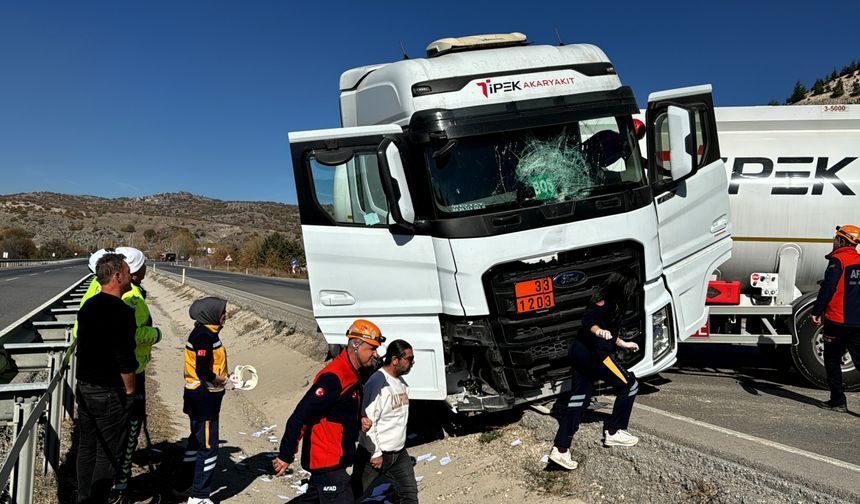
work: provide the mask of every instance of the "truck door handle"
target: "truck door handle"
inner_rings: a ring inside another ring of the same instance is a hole
[[[324,290],[320,292],[320,301],[323,306],[346,306],[355,304],[355,298],[349,293],[345,291],[340,291]]]
[[[728,219],[727,215],[723,214],[712,222],[710,229],[710,233],[715,233],[725,229],[728,224]]]

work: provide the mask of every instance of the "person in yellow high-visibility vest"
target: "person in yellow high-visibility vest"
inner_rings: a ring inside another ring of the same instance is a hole
[[[140,494],[145,493],[142,489],[129,489],[128,485],[131,474],[132,457],[137,447],[138,441],[146,416],[145,370],[151,359],[153,346],[162,340],[161,330],[154,326],[146,301],[146,290],[140,285],[146,274],[146,258],[140,250],[130,247],[117,247],[116,252],[123,255],[129,266],[132,281],[130,290],[122,295],[122,300],[134,310],[136,324],[135,343],[135,353],[138,363],[136,374],[134,410],[130,412],[126,439],[119,453],[120,472],[117,476],[110,503],[127,502],[149,502],[142,498]]]

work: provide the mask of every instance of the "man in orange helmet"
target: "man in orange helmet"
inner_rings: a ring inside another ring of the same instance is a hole
[[[824,348],[824,360],[830,394],[830,400],[820,403],[821,408],[847,413],[847,405],[842,376],[842,358],[847,349],[855,365],[860,365],[860,252],[856,249],[860,241],[860,227],[849,225],[836,228],[833,244],[833,251],[826,257],[829,261],[815,304],[811,312],[812,321],[816,325],[824,324],[822,337]]]
[[[280,446],[279,455],[272,461],[277,476],[283,475],[294,461],[299,441],[303,438],[301,461],[302,467],[311,473],[306,493],[290,501],[294,503],[353,503],[354,499],[346,469],[353,465],[359,431],[368,429],[369,425],[362,425],[361,410],[363,395],[359,375],[359,369],[372,367],[379,356],[377,350],[385,340],[379,328],[370,321],[359,319],[354,322],[346,332],[347,342],[346,348],[317,374],[313,383],[288,420]]]

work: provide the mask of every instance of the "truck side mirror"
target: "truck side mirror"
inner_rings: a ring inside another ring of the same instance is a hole
[[[406,179],[405,170],[398,147],[391,138],[385,138],[378,147],[377,154],[382,173],[382,184],[385,191],[389,206],[389,212],[395,223],[412,230],[415,220],[415,212]]]
[[[691,144],[692,140],[690,115],[688,111],[682,108],[675,106],[669,106],[667,111],[669,127],[669,140],[671,171],[672,179],[677,181],[691,173],[693,169],[693,154]]]

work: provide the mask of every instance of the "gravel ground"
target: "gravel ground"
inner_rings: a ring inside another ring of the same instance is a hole
[[[540,476],[534,480],[545,483],[543,490],[549,492],[568,491],[588,502],[620,501],[642,503],[712,503],[716,504],[779,503],[848,503],[849,501],[794,483],[775,475],[640,432],[636,432],[641,442],[634,448],[605,448],[600,441],[603,420],[609,414],[591,413],[575,437],[572,449],[574,458],[580,462],[580,468],[571,472],[558,472],[556,476]],[[553,417],[527,410],[519,423],[539,442],[551,443],[558,425]]]

